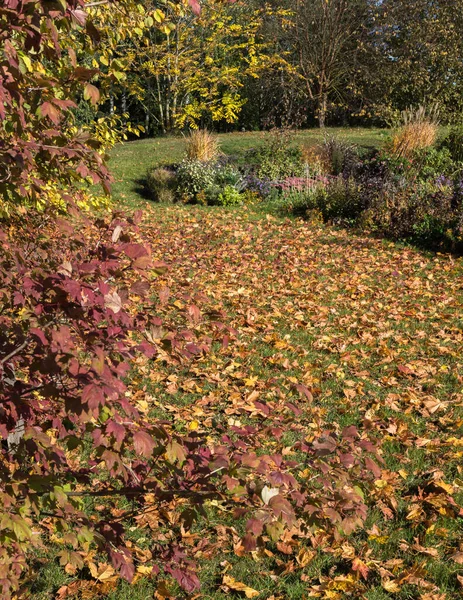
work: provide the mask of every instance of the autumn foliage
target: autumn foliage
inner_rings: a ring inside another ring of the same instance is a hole
[[[462,383],[455,364],[440,364],[435,356],[458,358],[459,329],[445,330],[429,298],[437,298],[442,313],[457,314],[456,290],[446,291],[441,284],[452,267],[439,258],[431,265],[412,252],[394,255],[377,241],[360,238],[354,243],[335,232],[304,224],[265,222],[193,217],[183,211],[156,221],[155,212],[90,216],[75,209],[86,184],[111,182],[100,141],[74,129],[71,113],[78,95],[95,104],[99,97],[96,70],[80,65],[75,52],[62,50],[61,35],[74,29],[98,41],[98,30],[87,20],[82,1],[7,0],[0,9],[1,70],[0,91],[0,190],[3,196],[0,236],[0,596],[9,600],[34,577],[33,559],[41,551],[51,552],[75,582],[56,591],[60,600],[79,592],[79,583],[89,584],[85,594],[106,596],[120,578],[134,583],[141,577],[159,577],[159,599],[174,580],[184,594],[196,593],[200,586],[199,563],[226,551],[238,557],[271,558],[282,575],[304,570],[318,554],[334,556],[343,573],[302,579],[317,597],[340,598],[341,590],[363,595],[369,576],[393,593],[408,583],[435,592],[420,565],[410,567],[401,559],[383,561],[372,541],[388,539],[402,514],[417,535],[412,544],[400,540],[400,549],[463,561],[451,535],[448,547],[438,551],[424,543],[430,533],[442,531],[440,517],[460,519],[457,439],[441,433],[462,419],[449,405],[461,406],[461,393],[442,400],[450,381]],[[443,467],[411,472],[409,450],[430,446]],[[418,342],[403,356],[405,333],[397,326],[416,314],[416,323],[431,322],[430,331],[414,330]],[[236,579],[225,564],[221,587],[255,597],[260,593]],[[427,419],[428,440],[413,422],[415,411]],[[263,371],[255,375],[253,343],[260,345]],[[166,394],[194,400],[188,407],[166,401]],[[144,547],[130,536],[134,530],[145,530]],[[379,257],[373,266],[364,259],[372,249]],[[325,384],[331,379],[341,382],[342,392]],[[198,13],[199,3],[192,0],[184,3]],[[290,333],[279,335],[283,318]],[[229,525],[213,522],[219,513]],[[378,286],[377,272],[388,289]]]
[[[2,45],[0,92],[0,122],[2,135],[0,149],[1,163],[0,170],[1,214],[8,215],[19,204],[39,208],[51,203],[57,206],[70,199],[69,193],[84,178],[88,177],[95,183],[101,183],[108,190],[110,176],[99,151],[101,144],[87,133],[72,127],[69,110],[76,106],[75,97],[83,93],[92,103],[98,100],[99,90],[90,82],[96,71],[77,64],[76,52],[71,48],[67,51],[60,46],[60,34],[70,28],[83,28],[86,17],[81,0],[53,3],[44,1],[6,0],[0,9],[0,37]]]
[[[134,508],[120,511],[117,517],[84,509],[83,498],[123,497],[136,502],[138,516],[175,498],[189,500],[189,510],[182,501],[177,505],[186,528],[200,515],[205,500],[215,498],[236,507],[248,520],[242,547],[249,552],[261,544],[264,530],[276,542],[288,527],[326,526],[335,538],[349,534],[363,524],[367,513],[362,488],[380,471],[370,457],[377,452],[370,440],[360,439],[356,428],[348,428],[338,435],[328,431],[312,443],[300,442],[306,466],[317,474],[319,485],[307,488],[291,474],[293,463],[280,455],[256,455],[253,449],[253,428],[217,429],[214,441],[195,434],[179,437],[167,425],[148,418],[131,399],[135,391],[130,384],[130,370],[163,352],[164,360],[178,365],[208,351],[213,340],[224,344],[232,331],[213,314],[207,336],[194,326],[200,309],[191,303],[186,311],[194,327],[190,330],[161,323],[149,287],[154,275],[165,271],[166,265],[152,259],[151,250],[137,239],[139,215],[130,220],[117,215],[111,221],[79,221],[77,235],[74,223],[62,220],[48,223],[27,221],[2,233],[1,272],[1,397],[0,429],[2,437],[2,593],[5,598],[17,586],[27,562],[27,553],[47,530],[67,547],[61,553],[62,562],[76,569],[94,561],[88,550],[93,547],[107,554],[115,570],[130,581],[135,573],[134,556],[125,542],[124,525]],[[199,582],[174,537],[168,549],[159,547],[153,557],[189,591],[196,589]],[[310,399],[309,389],[298,383],[295,390]],[[255,403],[264,416],[271,408]],[[268,434],[282,435],[274,423]]]

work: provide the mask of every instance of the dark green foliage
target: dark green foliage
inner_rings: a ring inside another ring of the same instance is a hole
[[[395,176],[404,177],[410,182],[415,181],[425,182],[428,181],[434,181],[444,174],[451,176],[458,172],[459,166],[453,161],[450,150],[444,146],[439,148],[432,147],[415,150],[409,158],[403,157],[399,158],[386,153],[380,154],[380,159],[385,162],[390,173]]]
[[[453,161],[457,163],[463,163],[463,124],[459,124],[452,127],[447,137],[443,140],[442,144],[442,148],[448,149],[450,155]]]
[[[268,179],[272,181],[276,181],[291,177],[296,177],[304,175],[305,169],[303,162],[301,149],[290,146],[290,133],[285,130],[274,130],[267,138],[264,144],[260,147],[249,151],[246,157],[251,172],[260,179]]]
[[[352,178],[347,178],[339,177],[335,179],[325,188],[320,187],[316,194],[316,202],[315,207],[319,209],[325,220],[334,221],[353,222],[363,208],[360,185]]]
[[[439,184],[435,185],[422,183],[415,186],[396,185],[385,192],[379,194],[363,216],[363,225],[368,225],[373,229],[395,238],[410,238],[427,245],[436,246],[452,247],[460,241],[461,233],[461,202],[455,206],[455,197],[453,185]]]

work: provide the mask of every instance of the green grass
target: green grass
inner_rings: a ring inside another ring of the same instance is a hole
[[[113,191],[114,200],[132,206],[143,204],[144,200],[141,190],[140,182],[149,168],[158,164],[167,163],[174,163],[182,159],[184,152],[185,142],[182,136],[174,137],[165,137],[139,140],[119,145],[112,152],[110,165],[115,176]],[[347,139],[352,143],[362,146],[379,146],[387,136],[387,130],[354,128],[328,128],[325,133],[318,129],[314,129],[297,132],[292,143],[300,145],[314,145],[322,141],[325,134],[338,136]],[[244,132],[219,135],[221,149],[225,154],[238,155],[249,149],[263,144],[265,139],[268,134],[260,132]]]

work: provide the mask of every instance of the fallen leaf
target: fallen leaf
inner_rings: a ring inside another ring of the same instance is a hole
[[[235,591],[243,592],[247,598],[251,599],[259,596],[260,592],[248,586],[243,583],[237,581],[232,577],[228,575],[223,575],[223,584],[229,588]]]

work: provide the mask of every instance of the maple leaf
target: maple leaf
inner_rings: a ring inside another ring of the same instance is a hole
[[[155,442],[151,435],[144,431],[137,431],[133,436],[133,440],[135,451],[139,455],[147,457],[147,458],[151,456],[155,446]]]
[[[98,563],[98,566],[92,562],[88,564],[92,577],[99,581],[109,581],[113,580],[113,581],[117,580],[117,576],[115,576],[115,572],[114,568],[110,565],[106,563]]]
[[[361,576],[362,578],[366,580],[368,578],[369,570],[368,566],[360,559],[359,558],[355,558],[352,564],[352,567],[353,571],[358,572]]]
[[[97,87],[96,87],[90,83],[86,83],[84,89],[84,99],[86,100],[90,100],[90,102],[94,105],[96,105],[99,101],[100,97],[100,93]]]
[[[226,587],[231,589],[235,591],[243,592],[247,598],[251,599],[259,596],[260,592],[250,587],[245,584],[235,580],[234,578],[228,575],[223,575],[223,583]]]
[[[173,463],[177,462],[181,465],[185,461],[186,457],[184,448],[180,444],[173,439],[166,447],[166,456],[169,462]]]
[[[91,410],[97,409],[104,404],[105,400],[104,394],[102,388],[95,384],[89,384],[85,386],[82,392],[82,401],[88,405]]]
[[[49,117],[52,122],[56,125],[60,122],[61,118],[61,111],[55,107],[52,103],[48,102],[44,102],[40,107],[40,112],[43,117]]]
[[[188,0],[190,6],[193,12],[197,15],[199,15],[201,11],[201,7],[199,1],[197,0]]]
[[[104,296],[105,304],[106,308],[110,309],[116,314],[120,312],[122,308],[122,301],[120,297],[116,291],[112,291],[114,292],[110,292]]]

